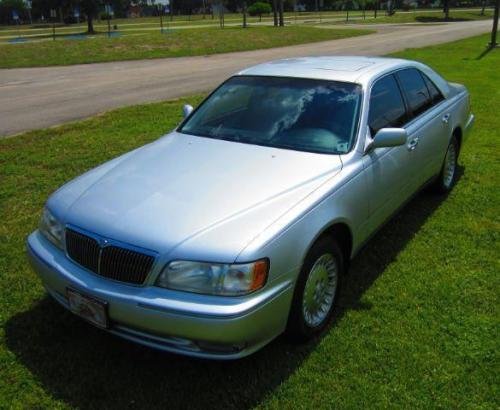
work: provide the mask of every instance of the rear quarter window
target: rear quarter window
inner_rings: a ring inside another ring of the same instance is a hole
[[[428,89],[430,95],[431,103],[434,105],[438,103],[443,100],[444,100],[444,97],[435,84],[430,80],[428,76],[421,72],[420,73],[421,75],[424,80]]]

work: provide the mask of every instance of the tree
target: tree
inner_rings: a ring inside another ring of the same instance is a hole
[[[260,22],[263,14],[270,14],[272,10],[270,4],[263,2],[257,2],[248,7],[248,11],[249,15],[254,16],[259,16]]]
[[[387,15],[389,16],[393,16],[391,15],[395,14],[395,1],[391,0],[388,0],[387,3]]]
[[[101,0],[81,0],[80,4],[82,12],[86,14],[87,18],[87,24],[88,28],[87,31],[90,35],[95,33],[93,25],[93,20],[100,8],[101,4]]]
[[[119,18],[125,17],[127,16],[127,12],[131,4],[131,0],[110,0],[111,5],[112,5],[115,17],[121,17]]]
[[[23,0],[0,0],[0,22],[5,24],[14,23],[12,12],[15,11],[19,14],[23,14],[25,11],[25,6]]]
[[[450,0],[443,0],[443,12],[445,15],[445,20],[449,20],[449,14],[450,4]]]
[[[278,0],[279,7],[279,11],[278,16],[279,14],[279,26],[283,27],[284,25],[284,0]]]

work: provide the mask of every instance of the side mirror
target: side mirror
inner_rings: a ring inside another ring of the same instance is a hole
[[[183,114],[184,119],[185,118],[189,116],[193,110],[193,107],[190,105],[186,104],[187,105],[184,105],[182,110]]]
[[[375,135],[372,142],[370,147],[372,148],[387,147],[400,146],[405,144],[407,140],[407,133],[405,129],[401,128],[381,128]]]

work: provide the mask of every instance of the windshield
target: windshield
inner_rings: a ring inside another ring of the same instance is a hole
[[[218,88],[187,120],[178,131],[183,133],[244,143],[320,153],[341,154],[348,152],[353,145],[357,129],[358,115],[361,98],[361,86],[351,83],[295,78],[253,76],[237,76],[231,78]]]

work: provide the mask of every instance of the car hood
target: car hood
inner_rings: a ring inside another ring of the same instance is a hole
[[[310,153],[245,144],[181,134],[174,132],[154,142],[99,167],[66,185],[54,194],[48,204],[64,222],[103,236],[163,253],[169,253],[177,249],[176,256],[204,259],[234,260],[239,252],[263,230],[341,169],[340,156]]]

